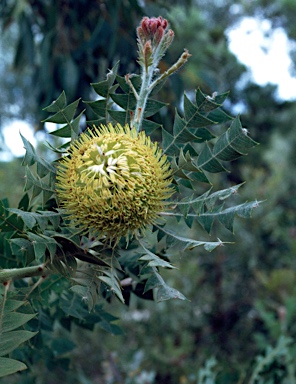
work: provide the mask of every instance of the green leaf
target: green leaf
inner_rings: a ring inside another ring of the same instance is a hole
[[[124,126],[124,125],[129,123],[130,119],[129,115],[126,111],[124,112],[122,111],[108,110],[109,115],[117,122],[121,125]]]
[[[7,300],[6,300],[4,308],[4,313],[7,312],[13,311],[21,307],[24,303],[24,301],[22,301],[9,299]],[[0,307],[3,308],[3,299],[0,303]]]
[[[179,148],[177,147],[175,143],[176,139],[168,132],[164,129],[162,129],[162,145],[163,153],[168,154],[166,155],[172,156],[179,152]]]
[[[224,227],[233,232],[233,227],[234,219],[236,215],[244,218],[250,218],[253,210],[259,206],[260,202],[257,201],[247,202],[236,206],[223,209],[223,205],[216,207],[204,212],[202,212],[206,198],[201,206],[199,203],[198,206],[197,213],[188,213],[187,216],[198,220],[198,221],[204,228],[208,232],[210,232],[213,223],[215,219],[218,219]],[[177,217],[181,217],[184,215],[182,213],[174,212],[169,212],[165,215]],[[165,234],[168,230],[161,229]],[[175,239],[178,239],[178,236],[174,236]],[[201,243],[196,245],[203,245],[201,241]],[[195,201],[198,203],[198,200]]]
[[[209,183],[209,182],[206,176],[201,169],[200,169],[194,164],[190,154],[188,150],[184,155],[184,152],[182,148],[181,149],[178,157],[174,156],[171,162],[171,166],[173,171],[173,175],[180,178],[190,180],[196,180],[202,182]]]
[[[248,136],[246,130],[242,128],[242,126],[239,117],[236,117],[233,121],[229,129],[222,135],[220,137],[214,146],[212,156],[221,160],[230,161],[235,159],[241,156],[246,154],[246,150],[253,147],[258,144]]]
[[[13,312],[9,312],[11,313],[6,313],[4,317],[3,316],[1,331],[3,333],[11,331],[25,324],[30,320],[36,316],[35,314],[28,314]]]
[[[197,165],[197,166],[206,171],[213,173],[217,173],[226,171],[226,170],[221,163],[217,160],[215,155],[213,155],[213,154],[208,144],[209,143],[206,143],[203,148],[198,158]]]
[[[8,208],[7,210],[10,212],[15,214],[22,219],[24,223],[27,227],[28,229],[32,229],[35,225],[36,224],[36,220],[31,212],[26,212],[19,209],[13,208]]]
[[[58,110],[58,112],[44,120],[41,122],[50,122],[58,124],[70,123],[70,122],[73,118],[76,110],[78,106],[80,99],[79,99],[66,106],[65,106]]]
[[[65,107],[67,102],[65,92],[63,91],[58,98],[54,101],[48,106],[42,109],[45,111],[50,113],[54,113],[59,111]]]
[[[43,176],[39,175],[41,177],[45,176],[48,172],[55,172],[55,168],[50,163],[43,159],[42,159],[37,155],[35,150],[31,143],[23,136],[20,134],[21,137],[26,151],[22,164],[24,166],[31,166],[37,162],[37,167],[39,167],[38,171],[43,174],[41,175]]]
[[[151,267],[156,267],[171,268],[169,269],[175,268],[172,264],[162,259],[158,256],[146,248],[143,243],[139,239],[139,242],[141,246],[145,252],[145,254],[139,258],[139,260],[146,261],[148,261],[148,266]]]
[[[125,93],[129,93],[131,92],[131,88],[130,87],[126,82],[125,77],[116,76],[116,79],[120,87],[123,91]],[[133,76],[129,78],[135,89],[137,90],[140,88],[141,84],[141,76],[137,75],[133,75]]]
[[[0,200],[0,232],[7,232],[22,231],[24,226],[22,221],[18,218],[16,214],[14,214],[7,216],[7,209],[8,209],[5,205],[5,204],[4,200]]]
[[[161,124],[155,122],[150,120],[144,119],[143,118],[142,125],[141,129],[145,131],[146,135],[150,135],[159,128],[161,127]]]
[[[0,357],[0,368],[1,366],[0,373],[0,377],[8,376],[8,375],[16,373],[23,370],[27,369],[27,366],[23,363],[19,361],[13,359]]]
[[[145,108],[144,117],[146,118],[152,116],[165,106],[170,105],[167,103],[159,102],[159,101],[151,99],[148,99]]]
[[[96,115],[103,117],[106,117],[107,109],[107,100],[105,99],[100,99],[102,100],[90,101],[84,101],[84,103],[88,105],[93,111]]]
[[[80,121],[83,114],[85,110],[83,110],[76,118],[67,124],[60,128],[54,131],[50,132],[51,135],[59,137],[76,139],[78,136],[80,128]]]
[[[205,250],[209,251],[210,252],[214,250],[216,248],[224,244],[221,241],[213,242],[197,241],[192,239],[183,237],[178,235],[172,231],[168,229],[164,228],[162,228],[156,225],[156,226],[159,230],[161,232],[169,237],[170,237],[178,242],[185,243],[185,245],[183,249],[183,251],[188,250],[186,249],[191,250],[199,246],[203,246]]]
[[[134,111],[134,110],[136,106],[136,100],[134,95],[130,92],[129,94],[112,94],[110,95],[113,101],[122,108],[126,111]]]
[[[95,92],[99,95],[103,97],[107,97],[108,96],[109,86],[108,82],[109,81],[105,80],[97,83],[91,83],[91,85]]]
[[[64,337],[60,338],[54,338],[51,343],[51,346],[53,354],[55,357],[59,357],[72,351],[76,346],[76,344],[70,340]]]
[[[54,186],[49,185],[45,182],[38,176],[35,176],[28,166],[26,169],[26,178],[25,191],[29,191],[32,187],[33,188],[32,195],[31,199],[33,199],[41,194],[42,194],[42,199],[43,205],[50,199],[55,192],[54,187]]]
[[[37,261],[40,261],[45,255],[46,250],[48,250],[50,255],[51,260],[53,260],[56,253],[57,247],[57,242],[52,238],[45,235],[43,235],[39,234],[39,235],[29,232],[28,233],[28,237],[29,239],[32,243],[34,249],[35,255]]]
[[[104,271],[103,272],[105,276],[99,276],[99,279],[102,281],[110,287],[111,291],[113,291],[120,300],[120,301],[124,303],[124,299],[122,294],[122,290],[121,288],[119,279],[114,268],[110,268],[112,269]]]
[[[188,128],[198,128],[207,126],[215,124],[216,122],[207,118],[199,113],[199,108],[192,103],[184,93],[184,113]]]
[[[171,203],[180,208],[184,205],[188,206],[192,206],[194,210],[197,214],[202,214],[202,208],[206,203],[208,209],[212,209],[218,200],[222,201],[238,193],[238,189],[245,183],[242,183],[235,186],[232,186],[229,188],[217,191],[211,194],[210,193],[211,189],[202,195],[194,198],[192,197],[187,198],[181,201],[175,201]]]
[[[177,290],[167,285],[161,276],[156,270],[154,267],[152,276],[148,279],[145,285],[144,293],[152,289],[158,288],[156,298],[157,303],[158,302],[165,301],[171,299],[176,299],[187,300],[185,296]]]
[[[21,330],[16,330],[18,331],[13,331],[2,334],[0,340],[0,356],[4,356],[16,349],[19,345],[28,340],[37,334],[39,332],[33,332]]]
[[[105,98],[108,98],[110,93],[110,89],[112,86],[116,78],[119,65],[119,60],[109,72],[107,75],[107,79],[103,81],[96,83],[91,83],[91,85],[95,92],[99,95]]]

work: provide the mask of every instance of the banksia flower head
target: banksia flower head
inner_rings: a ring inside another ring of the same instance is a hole
[[[85,232],[95,233],[99,236],[109,239],[117,239],[123,236],[127,237],[151,224],[156,222],[165,205],[165,200],[172,195],[174,189],[170,187],[171,181],[171,173],[168,162],[156,143],[152,143],[142,130],[138,135],[135,129],[127,126],[107,124],[82,133],[79,139],[72,144],[69,150],[69,156],[64,157],[58,166],[56,188],[60,205],[79,228]]]

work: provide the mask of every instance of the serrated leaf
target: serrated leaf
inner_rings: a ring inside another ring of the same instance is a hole
[[[36,220],[31,212],[26,212],[19,209],[13,208],[8,208],[7,211],[8,211],[15,214],[22,219],[27,228],[31,229],[35,226],[36,222]]]
[[[21,137],[26,151],[22,164],[24,166],[31,166],[37,162],[37,170],[44,175],[48,173],[49,172],[55,172],[55,168],[52,165],[52,164],[45,160],[40,158],[36,153],[35,149],[32,145],[25,137],[20,134]]]
[[[171,162],[171,166],[173,170],[173,175],[176,177],[183,178],[181,179],[195,180],[208,183],[209,182],[207,178],[201,169],[200,169],[194,164],[189,152],[184,153],[182,147],[181,149],[178,157],[173,157],[172,161]]]
[[[103,270],[104,276],[99,276],[99,279],[109,286],[112,292],[114,292],[119,299],[124,303],[124,299],[123,297],[121,288],[119,280],[117,275],[114,269],[112,267],[112,269],[104,271]]]
[[[162,129],[162,145],[163,153],[167,154],[172,156],[176,154],[176,152],[179,152],[179,148],[175,145],[175,138],[168,132],[164,129]]]
[[[130,111],[128,110],[134,111],[134,110],[136,106],[136,100],[135,96],[131,93],[127,94],[111,94],[111,97],[112,99],[115,103],[126,111]]]
[[[117,122],[121,125],[124,126],[124,125],[129,123],[130,121],[130,116],[127,111],[122,111],[108,110],[109,115]]]
[[[159,273],[153,268],[153,273],[149,279],[147,281],[145,285],[144,293],[145,293],[150,290],[153,289],[157,288],[158,289],[156,297],[156,301],[159,302],[171,299],[176,299],[187,300],[185,296],[181,293],[175,289],[168,286],[163,279]]]
[[[84,103],[88,105],[96,115],[106,118],[107,106],[107,100],[105,99],[100,99],[102,100],[90,101],[84,101]]]
[[[125,77],[123,77],[117,76],[116,79],[120,87],[124,92],[125,93],[129,93],[131,92],[131,88],[130,87],[126,82]],[[132,75],[134,76],[130,76],[129,79],[133,85],[136,90],[137,90],[140,88],[141,84],[141,76],[137,75]]]
[[[161,109],[166,106],[170,104],[166,103],[164,103],[156,100],[150,99],[148,99],[145,108],[144,117],[146,118],[154,115],[155,114]]]
[[[35,256],[37,261],[39,261],[44,257],[46,250],[46,248],[49,252],[51,260],[53,261],[57,249],[57,245],[56,241],[52,238],[44,235],[39,235],[29,232],[28,233],[28,237],[29,239],[32,243],[34,250]]]
[[[140,240],[139,242],[141,246],[145,252],[145,254],[139,258],[139,260],[146,261],[148,261],[148,266],[153,267],[159,267],[168,268],[172,269],[175,268],[172,264],[162,259],[158,256],[146,248],[142,242]]]
[[[42,109],[45,111],[50,113],[54,113],[59,111],[65,107],[67,102],[66,97],[66,95],[64,91],[63,90],[59,97],[48,106]]]
[[[199,87],[196,91],[196,95],[195,100],[196,98],[196,103],[200,111],[204,113],[207,113],[216,108],[220,107],[227,98],[230,92],[226,92],[222,94],[217,94],[213,96],[209,96],[204,94]]]
[[[191,217],[197,219],[198,221],[208,233],[210,231],[213,223],[215,219],[218,219],[221,223],[224,226],[233,233],[233,227],[234,219],[236,215],[244,218],[250,218],[252,214],[253,209],[259,206],[260,202],[256,201],[248,202],[236,206],[223,209],[223,204],[210,210],[202,212],[205,203],[199,205],[196,213],[188,213],[186,217]],[[182,216],[182,213],[174,212],[168,212],[167,215],[172,216],[178,217]],[[160,229],[166,233],[170,230]],[[178,236],[174,236],[175,239],[178,239]],[[202,243],[198,245],[203,245]]]
[[[172,231],[166,228],[162,228],[156,225],[158,227],[159,231],[161,231],[173,240],[177,242],[185,243],[185,245],[183,249],[183,251],[188,250],[186,249],[191,250],[199,246],[203,246],[205,250],[209,251],[210,252],[223,244],[221,241],[215,242],[198,241],[196,240],[184,237],[178,235]]]
[[[186,205],[190,204],[194,209],[194,211],[198,214],[202,213],[201,212],[201,207],[206,204],[208,208],[208,209],[212,209],[218,200],[222,201],[236,194],[237,194],[238,189],[245,183],[241,183],[241,184],[236,185],[229,188],[217,191],[210,194],[210,190],[209,190],[202,195],[194,198],[192,197],[187,198],[181,201],[176,201],[172,202],[172,204],[178,206],[176,207],[181,207],[182,205]]]
[[[4,356],[16,349],[19,345],[28,340],[37,334],[39,332],[33,332],[21,330],[16,330],[18,331],[13,331],[2,334],[0,338],[0,356]]]
[[[159,128],[161,127],[161,124],[155,122],[150,120],[144,119],[143,118],[141,128],[146,134],[148,136],[150,135]]]
[[[239,117],[236,117],[233,121],[229,129],[222,135],[220,137],[217,142],[214,146],[213,151],[213,156],[221,160],[228,161],[234,160],[242,155],[246,155],[246,150],[253,147],[258,144],[248,136],[246,131],[242,127]]]
[[[7,208],[4,200],[0,200],[0,232],[7,232],[22,231],[24,225],[22,221],[18,219],[17,215],[14,214],[7,216]]]
[[[62,124],[67,123],[68,125],[73,118],[79,103],[80,99],[79,99],[66,106],[62,108],[57,112],[53,115],[42,121],[43,122],[50,122],[58,124]]]
[[[99,95],[105,98],[108,98],[111,92],[114,92],[116,88],[111,89],[114,82],[117,77],[117,73],[119,66],[119,60],[110,71],[109,69],[109,71],[107,75],[107,79],[97,83],[91,83],[91,85],[95,92]]]
[[[14,359],[0,357],[0,368],[1,366],[0,373],[0,378],[3,377],[22,371],[28,368],[27,367],[24,363],[23,363]]]
[[[223,166],[217,159],[215,155],[213,155],[213,154],[208,144],[209,143],[206,143],[203,148],[198,158],[197,164],[199,168],[200,168],[211,173],[217,173],[226,171],[226,170]]]
[[[185,93],[184,96],[184,113],[188,128],[199,128],[204,127],[215,124],[215,122],[207,118],[199,113],[199,108],[192,103],[189,99]]]
[[[17,256],[15,257],[21,256],[32,246],[30,241],[26,240],[28,239],[18,238],[13,238],[15,239],[10,239],[10,244],[13,255]]]
[[[203,93],[199,87],[196,91],[195,100],[196,100],[196,104],[200,112],[206,113],[220,106],[222,104],[217,103],[213,98]]]
[[[208,118],[216,122],[216,124],[220,124],[225,123],[231,120],[233,120],[233,117],[229,115],[220,108],[219,108],[212,111],[208,114],[207,115]]]
[[[84,110],[80,112],[80,113],[76,118],[71,121],[70,120],[67,124],[60,128],[54,131],[50,132],[50,134],[54,136],[66,138],[70,138],[73,140],[77,138],[79,134],[80,128],[80,121],[83,114],[85,110]]]
[[[95,92],[99,95],[105,98],[106,97],[108,96],[109,87],[108,80],[106,80],[96,83],[91,83],[91,85]]]
[[[28,314],[13,312],[9,312],[11,313],[6,313],[3,317],[2,321],[1,332],[3,333],[11,331],[25,324],[30,320],[36,316],[35,314]]]
[[[13,311],[21,307],[26,302],[22,301],[16,300],[11,299],[9,299],[5,301],[4,309],[4,313],[7,312]],[[0,308],[3,308],[3,299],[0,303]]]
[[[30,166],[34,164],[36,160],[35,159],[36,157],[35,150],[32,144],[20,133],[21,138],[23,142],[25,150],[26,150],[22,163],[22,165],[26,165]]]
[[[109,70],[106,77],[107,77],[107,80],[110,88],[112,86],[117,76],[117,74],[119,67],[120,61],[118,60],[112,68],[113,69]]]

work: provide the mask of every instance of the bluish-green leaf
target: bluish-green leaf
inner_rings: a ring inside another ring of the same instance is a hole
[[[25,324],[30,320],[36,316],[35,314],[29,314],[13,312],[9,312],[11,313],[5,313],[5,314],[2,319],[2,323],[1,332],[3,333],[11,331]]]
[[[158,288],[157,289],[156,301],[159,302],[168,300],[172,299],[176,299],[187,300],[185,296],[177,290],[167,285],[159,273],[153,268],[153,273],[149,279],[147,281],[145,285],[144,293],[152,289]]]
[[[230,127],[218,140],[213,149],[213,156],[221,160],[228,161],[234,160],[242,155],[246,155],[246,150],[258,144],[248,136],[246,130],[242,128],[242,126],[239,117],[236,117],[232,123]]]
[[[19,209],[13,208],[8,208],[7,211],[8,211],[15,214],[22,219],[27,228],[31,229],[35,226],[36,222],[36,220],[31,212],[26,212]]]
[[[67,106],[60,109],[58,112],[44,120],[42,121],[45,122],[50,122],[58,124],[64,124],[67,123],[68,125],[73,118],[79,103],[80,99],[78,99]]]
[[[214,156],[208,144],[206,143],[203,148],[198,158],[197,164],[200,168],[204,170],[212,173],[216,173],[226,171],[226,170],[223,166],[217,159],[215,155]]]
[[[84,109],[76,118],[71,121],[70,120],[67,124],[60,128],[54,131],[50,132],[51,135],[59,137],[68,138],[72,138],[72,140],[76,139],[78,136],[80,129],[80,121],[82,116],[84,112]]]
[[[144,251],[145,252],[143,256],[141,256],[139,260],[146,261],[148,261],[148,266],[153,267],[173,268],[175,268],[172,264],[162,259],[149,250],[144,246],[143,242],[139,241],[140,244]]]
[[[178,235],[172,231],[166,228],[162,228],[158,226],[157,227],[158,229],[169,237],[171,237],[174,241],[178,242],[185,243],[183,250],[191,250],[199,246],[203,246],[205,250],[206,250],[210,252],[223,244],[221,241],[215,242],[198,241],[196,240],[184,237]]]
[[[188,128],[197,128],[204,127],[215,124],[215,122],[207,118],[199,113],[199,111],[198,107],[193,104],[186,95],[185,93],[184,95],[184,113]]]
[[[48,106],[42,109],[45,111],[50,113],[54,113],[59,111],[65,107],[67,103],[66,96],[65,92],[63,91],[58,98],[54,101]]]
[[[105,99],[100,99],[102,100],[90,101],[84,101],[84,103],[88,105],[93,111],[96,115],[103,117],[106,117],[107,107],[107,100]]]
[[[19,330],[15,331],[7,332],[1,335],[0,340],[0,356],[4,356],[16,349],[19,345],[28,340],[37,334],[37,332],[33,332],[22,330]]]
[[[22,371],[28,368],[27,367],[24,363],[23,363],[14,359],[0,357],[0,368],[1,366],[0,373],[0,378],[3,377]]]
[[[120,282],[117,275],[115,270],[112,267],[112,269],[104,271],[104,276],[99,276],[99,279],[109,286],[110,288],[123,303],[124,303],[124,299],[122,293]]]

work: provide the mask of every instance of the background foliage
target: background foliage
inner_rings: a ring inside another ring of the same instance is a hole
[[[184,252],[181,259],[175,253],[174,264],[180,271],[164,271],[163,276],[167,283],[183,293],[190,301],[172,301],[156,304],[132,294],[125,298],[129,306],[128,310],[111,299],[107,307],[97,307],[95,316],[72,312],[78,307],[74,299],[61,295],[65,287],[62,281],[54,296],[49,296],[50,286],[55,282],[52,277],[36,288],[44,303],[50,303],[50,307],[34,305],[34,293],[31,305],[18,306],[18,297],[14,298],[13,316],[18,316],[20,328],[23,320],[32,317],[25,330],[15,332],[33,332],[38,328],[42,332],[14,352],[12,358],[26,362],[30,369],[20,375],[11,375],[5,382],[54,382],[58,379],[73,383],[159,383],[295,383],[295,258],[295,178],[291,170],[295,164],[294,103],[279,101],[272,86],[260,87],[249,82],[241,89],[237,85],[245,69],[228,50],[225,31],[244,15],[267,17],[275,27],[283,26],[291,40],[295,39],[295,27],[293,23],[294,1],[277,0],[271,4],[264,1],[237,1],[234,9],[232,1],[171,2],[169,8],[162,1],[149,1],[142,5],[136,1],[97,2],[96,1],[4,1],[1,11],[1,21],[4,32],[2,44],[9,49],[5,59],[15,69],[1,78],[1,122],[16,116],[27,120],[38,130],[45,128],[39,122],[49,116],[42,110],[65,89],[69,104],[82,96],[82,100],[92,100],[93,96],[89,83],[103,80],[107,69],[113,67],[120,57],[120,75],[136,71],[134,39],[135,28],[143,15],[167,17],[177,37],[162,65],[165,70],[185,46],[193,55],[189,63],[160,90],[160,100],[172,103],[168,109],[162,109],[154,118],[155,123],[161,121],[168,132],[172,125],[175,106],[183,114],[181,99],[184,87],[190,96],[199,85],[205,93],[230,91],[226,111],[231,114],[238,102],[243,102],[242,124],[261,145],[252,150],[250,155],[230,164],[231,173],[216,174],[214,179],[222,188],[247,180],[240,193],[244,199],[254,198],[267,200],[252,220],[236,221],[234,236],[213,224],[212,238],[219,236],[235,243],[208,253],[199,248]],[[8,197],[12,208],[19,199],[11,192],[13,180],[17,188],[23,188],[23,169],[15,165],[16,159],[1,178],[1,197]],[[200,234],[200,230],[195,225],[189,234]],[[21,286],[23,295],[27,295],[26,286]],[[9,166],[6,162],[1,167],[1,172]],[[85,107],[80,102],[78,113]],[[51,139],[52,145],[56,145],[56,139]],[[27,334],[18,335],[24,340]],[[33,317],[38,309],[38,319]]]

